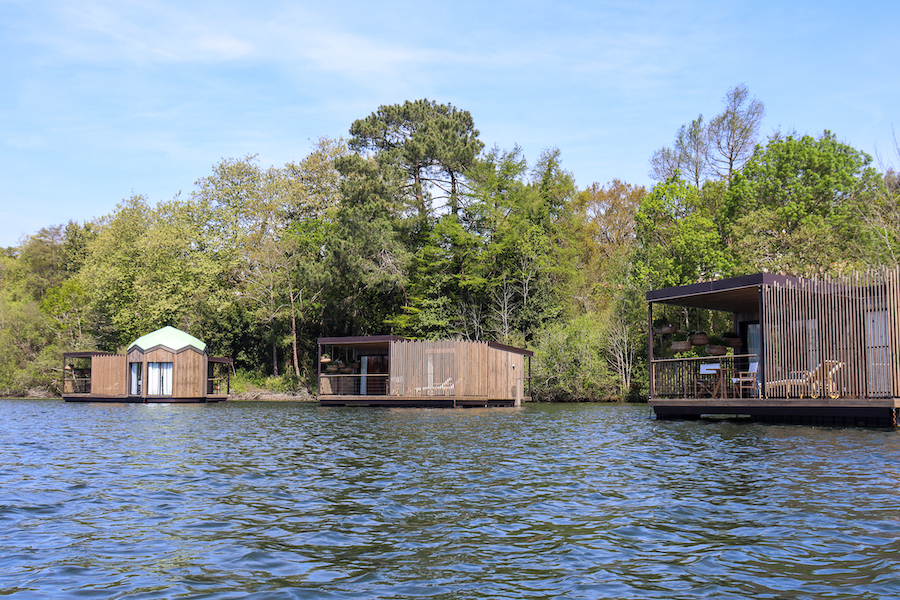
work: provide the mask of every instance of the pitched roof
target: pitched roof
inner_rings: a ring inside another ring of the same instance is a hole
[[[177,352],[177,351],[190,346],[195,348],[201,352],[205,352],[206,348],[206,344],[198,339],[180,330],[170,326],[167,326],[140,337],[128,346],[129,350],[136,347],[146,351],[157,346],[163,346]]]

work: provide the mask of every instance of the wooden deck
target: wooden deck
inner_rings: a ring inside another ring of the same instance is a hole
[[[896,398],[820,398],[816,399],[780,398],[656,398],[649,401],[658,419],[697,419],[705,415],[735,415],[748,416],[754,421],[780,423],[862,426],[867,427],[896,427],[900,408],[900,399]]]
[[[358,395],[319,395],[318,398],[320,406],[359,406],[382,407],[407,407],[456,408],[479,407],[512,407],[516,405],[516,399],[491,399],[486,397],[466,396],[390,396]],[[530,400],[529,397],[522,400]]]

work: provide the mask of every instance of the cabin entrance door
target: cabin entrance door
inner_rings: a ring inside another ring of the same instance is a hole
[[[886,310],[874,310],[866,312],[865,319],[866,353],[867,375],[867,397],[889,397],[892,392],[892,382],[890,366],[890,337],[888,325],[888,314]]]
[[[142,362],[131,362],[130,367],[129,396],[141,396],[143,388],[142,381]]]
[[[388,355],[368,355],[360,357],[360,395],[387,395],[387,380],[389,371],[388,366]]]

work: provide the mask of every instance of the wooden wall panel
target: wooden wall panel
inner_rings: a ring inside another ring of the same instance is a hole
[[[862,272],[823,280],[802,280],[784,285],[767,286],[763,288],[764,358],[764,382],[771,398],[780,382],[799,378],[818,369],[823,373],[839,363],[831,379],[840,397],[900,397],[900,268]]]
[[[158,348],[145,354],[145,362],[170,362],[174,363],[176,354],[172,351],[161,348]]]
[[[484,397],[492,399],[511,399],[522,398],[524,387],[524,356],[490,347],[484,342],[459,340],[423,341],[399,340],[391,342],[390,377],[390,395],[411,397],[435,395],[448,395],[464,397]]]
[[[207,372],[206,357],[201,353],[188,350],[180,353],[175,356],[173,368],[173,396],[180,398],[195,398],[205,396],[205,385]]]
[[[102,396],[109,396],[124,395],[126,391],[126,355],[107,355],[105,356],[93,356],[91,364],[91,393]]]

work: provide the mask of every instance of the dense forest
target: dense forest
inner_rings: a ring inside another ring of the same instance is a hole
[[[468,111],[424,99],[385,107],[351,124],[347,139],[321,139],[302,161],[264,168],[253,155],[221,160],[188,194],[154,204],[141,195],[125,199],[107,216],[44,228],[0,253],[0,395],[54,394],[64,350],[121,350],[139,336],[167,324],[206,340],[213,354],[233,356],[238,372],[282,390],[314,387],[316,337],[391,333],[411,337],[492,340],[533,349],[534,398],[559,401],[641,399],[647,391],[646,290],[762,271],[812,277],[900,261],[900,186],[896,172],[842,142],[829,130],[815,136],[778,131],[761,135],[764,106],[741,84],[725,93],[722,112],[706,122],[702,116],[678,129],[672,145],[649,156],[650,177],[659,182],[650,190],[618,180],[578,189],[558,150],[550,147],[529,163],[521,148],[486,147]],[[730,325],[709,314],[662,314],[685,329],[724,333]]]

